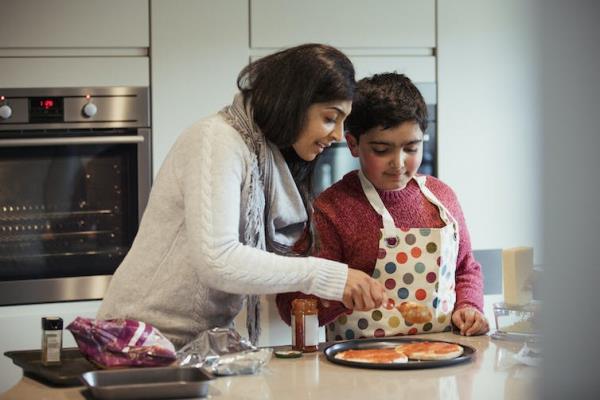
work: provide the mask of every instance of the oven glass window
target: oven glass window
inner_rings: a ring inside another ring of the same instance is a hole
[[[72,145],[0,148],[0,281],[112,274],[127,253],[137,229],[138,213],[137,184],[137,144],[96,144],[92,145]]]

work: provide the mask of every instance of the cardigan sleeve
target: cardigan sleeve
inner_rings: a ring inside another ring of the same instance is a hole
[[[241,189],[249,163],[249,151],[238,133],[220,119],[212,119],[197,131],[186,135],[178,144],[176,151],[175,175],[183,196],[184,220],[190,262],[196,266],[198,279],[211,288],[231,293],[244,294],[267,294],[297,290],[335,300],[341,299],[347,276],[347,266],[341,263],[310,257],[286,257],[248,246],[240,242],[240,215]]]

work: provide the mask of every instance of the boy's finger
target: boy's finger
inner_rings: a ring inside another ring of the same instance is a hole
[[[460,334],[462,335],[466,335],[467,330],[472,327],[472,323],[465,321],[462,325],[460,329]]]
[[[466,309],[461,309],[460,312],[462,321],[462,325],[460,327],[460,331],[461,335],[466,335],[468,330],[471,328],[475,320],[474,314],[473,314],[472,310]]]
[[[464,321],[463,316],[461,310],[454,312],[452,316],[452,321],[456,327],[460,330],[461,330],[463,325],[464,325]]]
[[[489,326],[487,320],[484,315],[479,315],[478,320],[479,325],[476,331],[475,331],[471,334],[478,334],[476,335],[488,333],[487,332],[489,331]]]
[[[465,333],[466,336],[470,336],[479,332],[482,327],[482,322],[480,319],[476,319],[471,326]]]
[[[462,333],[466,335],[468,330],[470,330],[477,320],[475,311],[471,309],[466,309],[465,311],[464,309],[464,314],[463,318],[465,322],[464,324],[464,328]]]

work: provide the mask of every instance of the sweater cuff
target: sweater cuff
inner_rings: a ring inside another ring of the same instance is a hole
[[[479,305],[471,302],[465,301],[461,302],[458,302],[455,304],[454,311],[456,311],[463,308],[472,308],[477,310],[483,314],[484,313],[483,308]]]
[[[313,294],[324,299],[340,301],[343,299],[343,294],[347,279],[348,271],[347,265],[337,262],[315,257],[308,257],[310,258],[314,273],[311,285],[307,294]]]

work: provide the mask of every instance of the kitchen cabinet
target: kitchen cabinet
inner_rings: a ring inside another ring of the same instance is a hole
[[[350,55],[349,57],[354,65],[357,80],[378,73],[395,71],[406,75],[414,82],[423,83],[434,83],[436,80],[436,65],[434,56],[394,56]]]
[[[149,44],[149,17],[148,0],[89,0],[85,1],[75,0],[57,0],[49,1],[27,0],[3,0],[0,15],[0,49],[5,48],[147,48]]]
[[[231,102],[237,90],[236,79],[239,72],[249,61],[248,43],[248,4],[246,0],[210,1],[180,0],[176,2],[169,0],[152,0],[151,4],[151,64],[153,147],[154,172],[158,170],[167,153],[179,134],[188,126],[200,118],[216,112]]]
[[[324,42],[338,47],[349,48],[435,48],[435,0],[379,0],[375,2],[367,2],[363,0],[330,0],[326,1],[312,0],[299,1],[291,0],[250,0],[250,42],[252,48],[280,48],[308,42]]]
[[[125,86],[149,86],[149,57],[0,57],[0,88],[60,87]]]

